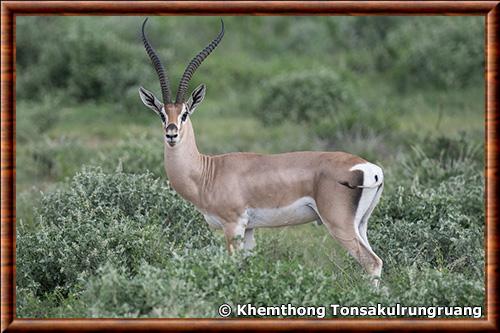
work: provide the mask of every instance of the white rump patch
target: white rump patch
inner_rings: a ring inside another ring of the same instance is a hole
[[[368,162],[366,163],[358,164],[351,167],[350,171],[358,170],[362,171],[364,175],[363,180],[363,185],[357,187],[362,188],[375,188],[379,186],[383,183],[384,177],[382,169],[378,166],[374,164]]]

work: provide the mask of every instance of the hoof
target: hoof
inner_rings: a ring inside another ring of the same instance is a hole
[[[370,280],[371,285],[377,290],[379,289],[380,281],[380,277],[378,276],[372,276]]]

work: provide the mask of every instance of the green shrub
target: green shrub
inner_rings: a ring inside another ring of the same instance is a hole
[[[39,318],[45,318],[49,317],[54,318],[81,318],[87,316],[88,308],[86,304],[81,301],[82,286],[78,286],[81,289],[75,288],[69,294],[61,288],[57,287],[52,292],[45,294],[43,298],[38,296],[33,288],[17,287],[16,290],[16,301],[17,309],[16,314],[18,317]]]
[[[379,222],[371,224],[369,235],[375,251],[384,258],[388,267],[395,265],[409,266],[415,263],[419,265],[437,267],[460,271],[467,270],[473,272],[474,276],[482,276],[484,271],[484,180],[480,173],[469,177],[459,176],[451,177],[431,187],[419,185],[408,187],[398,186],[395,190],[386,192],[374,213],[374,219]]]
[[[108,261],[125,267],[130,271],[136,271],[142,261],[160,265],[176,247],[201,247],[214,241],[205,223],[200,223],[200,216],[192,207],[150,174],[134,175],[122,173],[106,174],[98,168],[83,168],[64,188],[43,195],[37,211],[37,223],[36,232],[30,232],[33,228],[25,228],[21,222],[17,229],[17,278],[19,287],[30,287],[40,296],[57,288],[66,293],[89,276],[96,273],[96,269]]]
[[[399,269],[396,274],[392,275],[388,272],[388,282],[391,286],[390,295],[392,299],[392,304],[398,302],[403,305],[428,306],[428,305],[463,306],[483,306],[483,317],[485,314],[485,285],[483,279],[471,279],[468,275],[449,271],[446,269],[437,269],[426,267],[419,267],[418,262],[413,265]]]
[[[483,159],[483,152],[480,145],[473,141],[467,139],[466,135],[463,133],[457,138],[452,138],[441,136],[434,138],[427,138],[419,145],[412,146],[411,152],[404,157],[401,164],[401,174],[397,176],[411,181],[418,181],[419,184],[432,186],[438,184],[451,177],[463,175],[469,177],[481,172],[484,164]]]
[[[448,137],[441,134],[441,135],[435,138],[425,138],[422,143],[423,150],[426,154],[428,158],[437,159],[445,166],[449,168],[453,168],[455,163],[466,161],[470,163],[477,164],[479,171],[484,162],[484,155],[480,145],[469,138],[465,132],[461,132],[458,137]]]
[[[484,181],[482,156],[479,145],[463,136],[456,138],[441,137],[424,139],[421,145],[414,146],[412,151],[404,157],[402,162],[388,169],[386,175],[386,189],[379,204],[375,210],[373,220],[378,221],[370,225],[370,236],[376,250],[385,260],[387,265],[408,265],[431,266],[458,272],[468,272],[476,277],[482,278],[484,274],[484,224],[485,218],[484,195]]]
[[[317,137],[331,143],[335,143],[345,141],[353,141],[357,139],[363,139],[366,141],[373,141],[381,137],[387,140],[397,128],[397,124],[393,117],[389,113],[382,110],[374,110],[365,106],[361,106],[354,111],[342,110],[318,118],[313,124],[312,130]]]
[[[391,65],[394,60],[394,56],[391,51],[387,46],[387,35],[392,31],[397,30],[400,25],[413,25],[411,17],[380,16],[372,17],[343,17],[338,19],[339,25],[338,32],[335,38],[338,44],[337,48],[342,48],[346,53],[346,57],[345,61],[348,68],[351,68],[362,75],[369,73],[384,73]]]
[[[192,284],[181,277],[170,273],[171,266],[167,269],[153,266],[143,263],[137,273],[132,275],[122,266],[115,267],[108,263],[99,269],[97,273],[89,282],[88,287],[82,296],[82,300],[87,306],[87,316],[96,317],[200,317],[209,307],[202,295],[195,293]],[[215,312],[210,314],[214,316]]]
[[[177,316],[216,317],[218,305],[225,303],[233,304],[250,302],[255,305],[264,305],[292,303],[297,304],[320,304],[338,299],[332,295],[339,291],[331,271],[326,271],[319,267],[315,269],[306,269],[296,261],[271,261],[266,259],[265,251],[244,259],[240,256],[228,256],[224,248],[211,246],[203,249],[181,251],[172,257],[165,267],[159,268],[144,265],[138,274],[130,275],[127,271],[111,267],[105,267],[102,274],[91,281],[83,298],[92,303],[92,316],[158,316],[173,317]],[[367,284],[359,284],[355,290],[361,294],[360,290],[366,291],[370,289]]]
[[[37,141],[45,133],[46,133],[57,124],[60,118],[60,111],[62,103],[62,96],[52,95],[54,96],[45,96],[41,98],[41,100],[35,102],[31,101],[22,101],[16,104],[16,142],[22,144],[31,141]]]
[[[341,112],[346,108],[351,110],[356,108],[356,101],[353,96],[351,88],[348,83],[336,73],[324,70],[310,72],[297,72],[275,77],[264,83],[261,88],[263,95],[258,107],[255,110],[255,114],[260,120],[266,124],[274,124],[286,120],[294,122],[314,122],[321,118],[331,115],[336,115]]]
[[[18,153],[16,157],[16,161],[20,178],[19,182],[25,182],[31,179],[44,180],[62,180],[66,177],[73,175],[77,170],[81,168],[82,163],[87,162],[90,158],[90,152],[80,141],[64,137],[60,137],[56,139],[52,139],[46,136],[43,136],[36,141],[33,141],[25,146],[23,150]]]
[[[164,159],[163,144],[151,137],[146,135],[142,135],[138,137],[129,137],[104,151],[99,152],[97,157],[91,163],[97,165],[109,172],[113,172],[119,170],[124,173],[130,173],[141,174],[147,172],[151,172],[155,176],[165,178]]]
[[[36,99],[45,95],[53,95],[55,91],[63,91],[65,96],[65,103],[75,101],[103,100],[120,103],[127,89],[132,86],[138,87],[138,79],[144,75],[149,68],[139,40],[134,44],[129,43],[116,34],[119,21],[112,30],[109,26],[111,21],[100,18],[89,18],[85,19],[44,17],[35,20],[27,19],[21,19],[18,31],[19,41],[17,45],[18,51],[18,73],[17,94],[19,98],[28,99]]]
[[[424,87],[431,88],[458,88],[482,84],[484,68],[484,21],[471,17],[442,17],[438,18],[420,18],[411,24],[405,24],[390,32],[387,38],[387,45],[394,58],[386,60],[391,63],[391,72],[398,87],[402,89],[412,89]]]
[[[35,210],[35,207],[39,206],[41,198],[41,193],[36,191],[16,191],[16,218],[19,224],[23,223],[23,228],[28,232],[34,232],[37,218],[37,214]]]
[[[256,116],[265,124],[277,124],[278,122],[289,121],[309,126],[314,135],[330,144],[340,141],[348,141],[357,137],[367,138],[379,135],[387,135],[395,129],[396,123],[389,113],[382,110],[375,110],[367,106],[358,98],[354,98],[355,94],[349,79],[330,71],[320,70],[319,71],[299,72],[273,77],[262,86],[263,96],[255,112]]]
[[[89,315],[96,317],[217,317],[217,308],[225,302],[232,305],[250,303],[255,306],[270,306],[290,303],[294,305],[320,305],[341,304],[346,306],[383,304],[390,305],[397,303],[404,305],[484,306],[484,284],[478,280],[472,280],[463,274],[423,267],[418,269],[415,265],[392,270],[384,274],[383,287],[377,291],[370,287],[367,281],[362,279],[359,272],[351,270],[342,272],[328,267],[304,267],[296,259],[280,260],[269,260],[267,254],[273,247],[260,248],[252,257],[228,256],[222,248],[210,246],[203,249],[193,249],[179,252],[164,266],[160,268],[144,263],[136,274],[131,274],[125,269],[108,265],[101,268],[98,275],[90,279],[87,290],[82,294],[82,299],[89,309]]]

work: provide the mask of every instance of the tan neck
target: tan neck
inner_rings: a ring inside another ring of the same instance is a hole
[[[165,169],[171,185],[180,195],[190,201],[196,201],[199,194],[199,186],[202,182],[204,160],[208,157],[200,154],[198,150],[191,121],[188,119],[183,126],[180,142],[171,148],[165,141],[164,148]]]

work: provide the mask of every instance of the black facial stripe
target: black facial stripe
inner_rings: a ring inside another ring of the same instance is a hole
[[[163,111],[162,113],[160,110],[159,115],[163,123],[167,122],[166,121],[165,114],[164,116]]]

